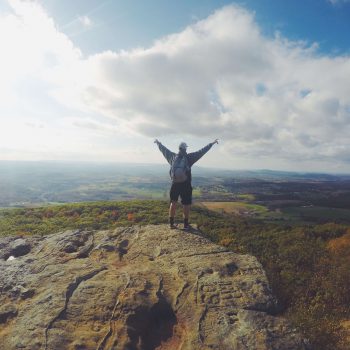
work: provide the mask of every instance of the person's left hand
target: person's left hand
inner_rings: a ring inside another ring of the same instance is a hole
[[[214,144],[218,144],[219,143],[217,138],[216,140],[215,138],[215,141],[211,143]]]

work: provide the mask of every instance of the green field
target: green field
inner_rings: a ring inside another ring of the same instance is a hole
[[[305,222],[315,223],[320,222],[341,222],[348,223],[350,219],[350,209],[321,207],[316,206],[310,207],[287,207],[280,210],[286,216],[293,220],[297,220]]]
[[[257,217],[268,213],[268,209],[264,206],[243,202],[218,202],[214,201],[212,202],[199,202],[199,204],[210,210],[221,213],[252,217],[254,216]]]
[[[240,200],[250,201],[250,202],[255,200],[255,196],[252,194],[237,194],[236,197]]]

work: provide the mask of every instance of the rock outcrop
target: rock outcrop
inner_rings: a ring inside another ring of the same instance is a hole
[[[111,231],[94,231],[74,230],[43,237],[0,238],[0,348],[4,350],[13,349],[43,350],[124,349],[134,350],[169,349],[197,350],[214,349],[264,349],[295,350],[307,348],[302,339],[283,318],[273,316],[276,304],[271,294],[265,274],[261,266],[253,256],[234,254],[200,236],[199,232],[187,233],[180,230],[170,230],[166,225],[122,228]]]

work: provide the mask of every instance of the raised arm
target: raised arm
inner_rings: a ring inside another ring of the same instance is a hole
[[[214,144],[218,144],[218,139],[215,140],[215,141],[208,144],[208,145],[196,152],[190,153],[188,154],[188,158],[191,166],[196,162],[204,155],[209,151]]]
[[[157,139],[153,142],[156,143],[158,145],[159,149],[162,153],[165,158],[170,165],[172,160],[176,154],[173,152],[172,152],[163,145]]]

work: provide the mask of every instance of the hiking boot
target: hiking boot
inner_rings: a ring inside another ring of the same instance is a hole
[[[187,223],[188,224],[184,224],[184,229],[185,231],[189,231],[193,228],[192,227],[191,225]]]
[[[176,229],[177,227],[176,223],[175,225],[175,221],[174,217],[169,217],[169,225],[170,229]]]

